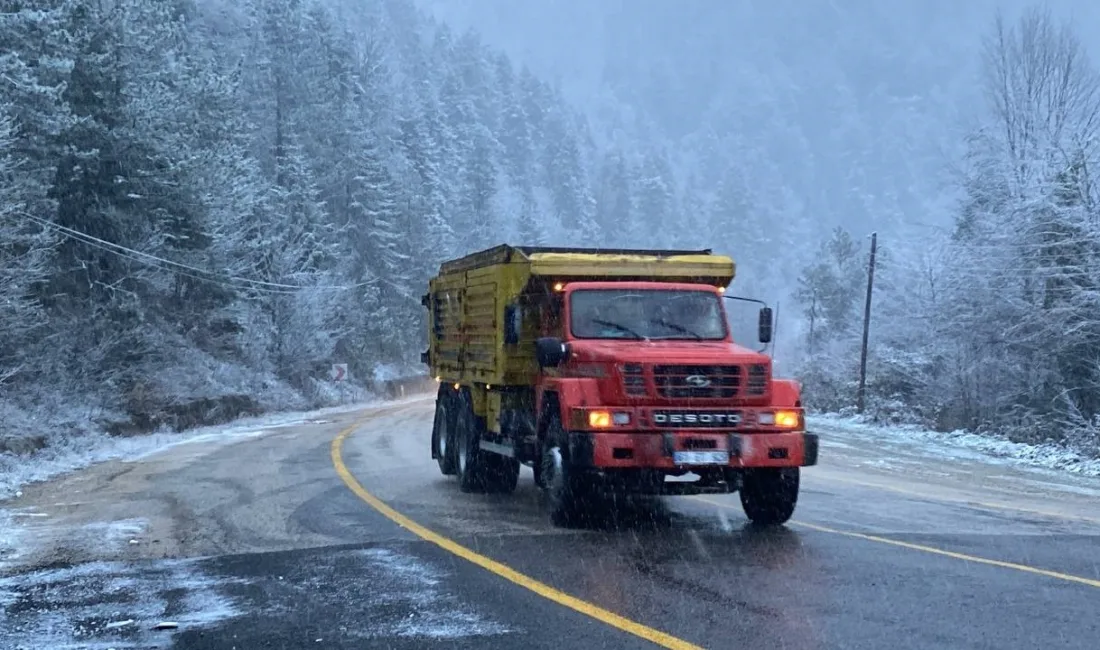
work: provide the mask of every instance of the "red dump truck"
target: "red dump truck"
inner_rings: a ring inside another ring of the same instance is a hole
[[[555,523],[564,524],[582,514],[592,495],[603,490],[652,495],[738,492],[747,517],[758,524],[780,524],[792,517],[799,491],[800,468],[817,463],[818,437],[806,431],[798,382],[773,377],[770,357],[733,340],[723,298],[736,270],[732,259],[708,251],[634,250],[528,247],[500,246],[442,264],[421,303],[428,309],[428,350],[421,355],[439,383],[430,452],[444,475],[457,475],[462,491],[514,491],[522,464],[532,466],[536,483],[546,491]],[[758,339],[765,344],[771,341],[772,313],[766,306],[760,309]]]

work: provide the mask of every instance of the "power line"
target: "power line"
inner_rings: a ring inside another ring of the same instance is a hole
[[[51,229],[65,237],[114,254],[123,258],[162,270],[174,272],[193,279],[221,284],[232,288],[261,290],[265,292],[287,294],[307,290],[333,290],[337,291],[350,290],[371,285],[371,281],[363,282],[350,285],[296,285],[272,282],[209,271],[137,250],[87,234],[81,231],[66,227],[21,211],[19,214],[41,226]]]
[[[88,235],[88,239],[81,238],[77,230],[75,234],[66,232],[56,224],[34,220],[41,225],[51,229],[68,238],[96,249],[114,254],[124,259],[156,269],[200,281],[241,290],[253,290],[265,293],[285,295],[296,293],[296,290],[288,289],[273,288],[255,284],[248,284],[246,279],[242,282],[228,281],[218,278],[217,274],[199,269],[189,270],[193,268],[166,260],[162,263],[158,263],[159,258],[144,253],[145,259],[126,253],[129,249],[109,242],[98,243],[102,241]]]
[[[111,252],[135,261],[143,261],[132,256],[135,256],[193,273],[210,276],[230,282],[235,282],[291,291],[314,289],[347,290],[371,284],[366,282],[353,285],[340,286],[330,285],[296,285],[277,283],[213,272],[162,258],[118,244],[101,239],[80,231],[56,224],[32,215],[25,215],[41,225],[53,228],[64,235],[85,243],[94,243],[107,248]]]
[[[266,294],[291,295],[298,292],[287,289],[277,289],[245,284],[236,284],[209,277],[205,277],[183,270],[169,266],[165,266],[149,261],[138,258],[119,252],[93,241],[89,241],[70,236],[65,233],[59,233],[93,248],[115,254],[124,259],[139,263],[152,268],[196,280],[240,290],[256,290]]]

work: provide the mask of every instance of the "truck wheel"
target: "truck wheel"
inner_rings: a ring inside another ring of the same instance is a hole
[[[456,405],[455,430],[454,440],[455,444],[456,467],[460,488],[463,492],[480,492],[489,487],[489,471],[493,461],[490,455],[481,451],[479,444],[483,427],[474,412],[468,393],[462,392],[455,401]]]
[[[542,447],[540,477],[546,490],[550,507],[552,523],[559,526],[572,526],[579,522],[589,491],[585,477],[571,466],[567,456],[567,449],[564,444],[565,436],[558,418],[554,415],[549,423]]]
[[[454,435],[455,423],[455,401],[453,392],[448,388],[443,388],[437,396],[432,441],[432,452],[437,461],[440,470],[443,475],[455,475],[457,461],[455,453]]]
[[[482,480],[478,460],[477,436],[475,431],[471,431],[474,427],[465,413],[460,411],[457,423],[455,440],[456,454],[456,467],[460,488],[463,492],[470,492],[479,491],[482,486]]]
[[[762,469],[746,470],[740,492],[740,498],[745,514],[753,523],[761,525],[778,525],[787,522],[792,516],[796,506],[799,491],[800,477],[800,469],[796,468]]]

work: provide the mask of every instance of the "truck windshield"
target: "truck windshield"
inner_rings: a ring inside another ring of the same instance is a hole
[[[658,290],[580,289],[570,293],[570,328],[574,338],[593,339],[645,339],[722,340],[726,338],[727,328],[719,298],[711,292],[690,290]]]

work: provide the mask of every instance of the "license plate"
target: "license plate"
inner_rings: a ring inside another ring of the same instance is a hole
[[[729,463],[729,455],[728,451],[677,451],[673,453],[673,460],[676,465],[725,465]]]

